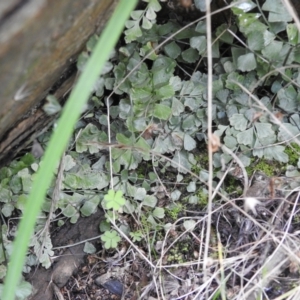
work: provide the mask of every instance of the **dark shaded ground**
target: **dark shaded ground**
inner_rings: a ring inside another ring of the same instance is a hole
[[[84,243],[73,247],[57,250],[55,254],[59,257],[53,262],[53,266],[46,270],[45,268],[40,267],[36,270],[34,270],[28,275],[26,279],[31,282],[36,292],[35,295],[30,298],[32,300],[50,300],[54,299],[52,282],[56,284],[58,288],[65,286],[71,276],[77,272],[79,267],[83,264],[87,255],[83,250],[84,246]],[[52,238],[53,246],[58,247],[86,240],[100,235],[99,229],[99,224],[103,216],[103,211],[99,210],[96,213],[86,218],[80,218],[76,224],[67,223],[61,228],[55,234]],[[99,239],[89,241],[99,250]]]

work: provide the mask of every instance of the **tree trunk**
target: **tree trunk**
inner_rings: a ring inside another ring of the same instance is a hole
[[[46,115],[41,108],[48,93],[54,94],[61,102],[72,86],[76,75],[76,58],[83,49],[89,37],[95,33],[100,33],[111,14],[118,0],[13,0],[0,2],[0,102],[0,167],[12,159],[17,152],[30,142],[35,134],[46,127],[53,120]]]

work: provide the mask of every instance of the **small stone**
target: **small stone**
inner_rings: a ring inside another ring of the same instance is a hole
[[[96,277],[95,282],[98,286],[102,286],[108,290],[111,293],[115,294],[119,296],[122,296],[123,292],[123,286],[121,282],[115,279],[109,280],[104,283],[99,282],[102,281],[97,279]]]

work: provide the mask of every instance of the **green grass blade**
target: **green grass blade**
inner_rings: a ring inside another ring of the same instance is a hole
[[[87,101],[95,81],[99,75],[103,66],[116,43],[120,35],[126,21],[130,13],[135,7],[137,0],[121,0],[115,10],[100,38],[86,66],[68,100],[64,108],[60,119],[47,148],[41,166],[33,183],[32,189],[25,207],[24,214],[19,226],[18,233],[14,244],[3,291],[1,299],[12,300],[15,298],[15,291],[19,282],[30,238],[33,232],[36,219],[39,213],[46,194],[47,189],[51,182],[55,168],[68,142],[73,130],[75,124],[81,112],[83,106]]]

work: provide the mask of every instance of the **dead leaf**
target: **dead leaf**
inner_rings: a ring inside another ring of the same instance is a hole
[[[221,145],[219,136],[218,136],[214,134],[212,134],[211,139],[209,141],[209,146],[211,149],[213,153],[218,151]]]

